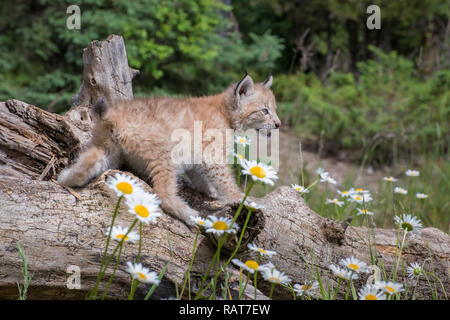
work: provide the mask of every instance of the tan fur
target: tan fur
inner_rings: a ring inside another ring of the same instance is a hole
[[[243,195],[237,186],[228,164],[210,164],[203,162],[198,164],[176,165],[171,158],[171,152],[177,142],[171,140],[172,132],[177,129],[184,129],[194,135],[194,121],[201,121],[203,133],[208,129],[217,129],[225,131],[226,129],[245,130],[252,128],[257,129],[273,129],[280,126],[280,121],[277,116],[275,99],[269,88],[272,81],[272,76],[262,84],[254,83],[250,76],[246,75],[241,81],[231,86],[224,92],[214,96],[191,98],[169,98],[171,97],[138,99],[118,103],[113,106],[108,106],[102,116],[94,115],[95,122],[92,140],[84,152],[82,152],[72,167],[62,171],[58,179],[61,184],[71,186],[82,186],[108,168],[117,168],[121,163],[125,162],[140,174],[151,179],[154,190],[162,200],[162,208],[189,224],[189,217],[198,213],[191,208],[178,196],[177,177],[180,173],[185,172],[196,189],[213,197],[221,199],[228,203],[234,203],[240,201]],[[212,141],[203,141],[204,148]],[[267,112],[260,109],[267,108]]]

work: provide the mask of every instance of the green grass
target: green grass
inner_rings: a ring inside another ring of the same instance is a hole
[[[284,126],[289,127],[306,142],[326,154],[335,154],[346,149],[349,160],[365,163],[380,167],[413,158],[417,155],[432,154],[446,155],[450,138],[450,128],[448,124],[450,105],[448,100],[450,84],[450,70],[445,69],[427,78],[421,78],[416,72],[412,63],[393,52],[385,53],[375,48],[371,48],[375,58],[358,64],[360,74],[358,80],[350,73],[331,73],[327,86],[323,84],[316,75],[311,73],[283,74],[275,78],[273,90],[277,100],[278,108],[277,112]]]
[[[430,160],[418,167],[412,167],[402,166],[385,176],[395,176],[399,181],[393,183],[385,181],[380,177],[377,185],[358,185],[354,183],[357,172],[349,173],[336,189],[345,190],[359,187],[369,190],[374,200],[367,204],[367,210],[374,212],[374,221],[377,227],[384,228],[395,228],[394,221],[394,216],[404,213],[408,213],[419,217],[425,226],[434,227],[448,233],[450,222],[448,195],[450,191],[449,183],[450,165],[447,161],[434,161]],[[340,201],[345,200],[330,186],[324,196],[325,188],[320,183],[317,188],[312,188],[310,192],[304,197],[308,206],[318,213],[322,212],[322,216],[332,218],[340,221],[352,215],[356,217],[357,211],[355,205],[345,201],[343,206],[338,208],[338,214],[334,204],[323,204],[323,198],[336,198]],[[409,168],[419,170],[421,176],[412,178],[405,175],[405,171]],[[393,191],[396,186],[409,190],[407,195],[396,195]],[[418,192],[427,194],[428,198],[420,200],[415,197]],[[352,225],[358,225],[362,222],[362,217],[353,220]],[[314,179],[307,174],[305,184],[309,185]]]
[[[18,242],[17,242],[16,246],[22,261],[22,267],[21,269],[23,277],[23,284],[17,283],[18,290],[19,294],[18,300],[25,300],[27,299],[28,289],[32,279],[32,275],[29,274],[28,267],[28,260],[24,250],[23,249]]]

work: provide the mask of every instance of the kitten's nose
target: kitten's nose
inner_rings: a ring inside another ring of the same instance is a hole
[[[275,121],[275,127],[278,129],[281,125],[281,121],[277,120],[279,121]]]

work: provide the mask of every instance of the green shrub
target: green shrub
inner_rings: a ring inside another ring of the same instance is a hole
[[[0,101],[16,98],[46,109],[51,104],[53,111],[62,112],[68,109],[70,99],[77,91],[81,83],[83,49],[93,40],[105,40],[109,34],[117,34],[124,37],[130,67],[139,68],[142,74],[132,82],[136,95],[147,95],[153,92],[184,94],[211,94],[223,89],[232,81],[241,78],[246,70],[262,78],[272,68],[283,47],[281,39],[266,32],[260,35],[250,34],[245,42],[233,29],[228,17],[231,7],[214,0],[164,0],[127,1],[107,0],[81,0],[77,2],[81,12],[81,30],[68,30],[66,26],[68,2],[60,0],[55,1],[41,0],[37,1],[24,0],[3,4],[0,8],[0,15],[5,18],[0,23]]]
[[[450,134],[448,123],[450,107],[448,100],[448,93],[450,78],[450,70],[443,70],[426,79],[421,79],[414,72],[414,64],[393,52],[387,54],[378,49],[371,47],[376,59],[358,64],[360,74],[358,81],[349,73],[332,73],[328,80],[328,85],[324,86],[314,74],[279,75],[274,83],[274,89],[279,106],[279,114],[284,124],[291,126],[303,139],[312,140],[317,146],[321,138],[325,150],[332,151],[340,149],[351,150],[355,160],[363,160],[380,164],[392,161],[395,154],[409,159],[417,153],[430,152],[441,154],[446,152]]]

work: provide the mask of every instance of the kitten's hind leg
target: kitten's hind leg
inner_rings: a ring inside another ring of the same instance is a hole
[[[205,175],[201,173],[199,169],[195,170],[196,169],[191,169],[193,170],[186,171],[186,173],[190,180],[194,189],[214,199],[220,198],[219,197],[217,190]]]
[[[79,187],[85,185],[92,179],[96,177],[101,173],[109,168],[117,166],[117,157],[111,156],[107,156],[106,152],[104,149],[94,145],[91,145],[79,155],[72,166],[63,170],[58,177],[58,182],[62,185],[73,187]]]
[[[162,201],[161,205],[162,209],[166,211],[179,219],[189,226],[193,226],[189,216],[197,216],[198,212],[190,207],[178,194],[177,176],[177,172],[176,168],[170,165],[170,161],[158,160],[156,161],[151,161],[147,168],[147,172],[151,177],[154,191]]]

